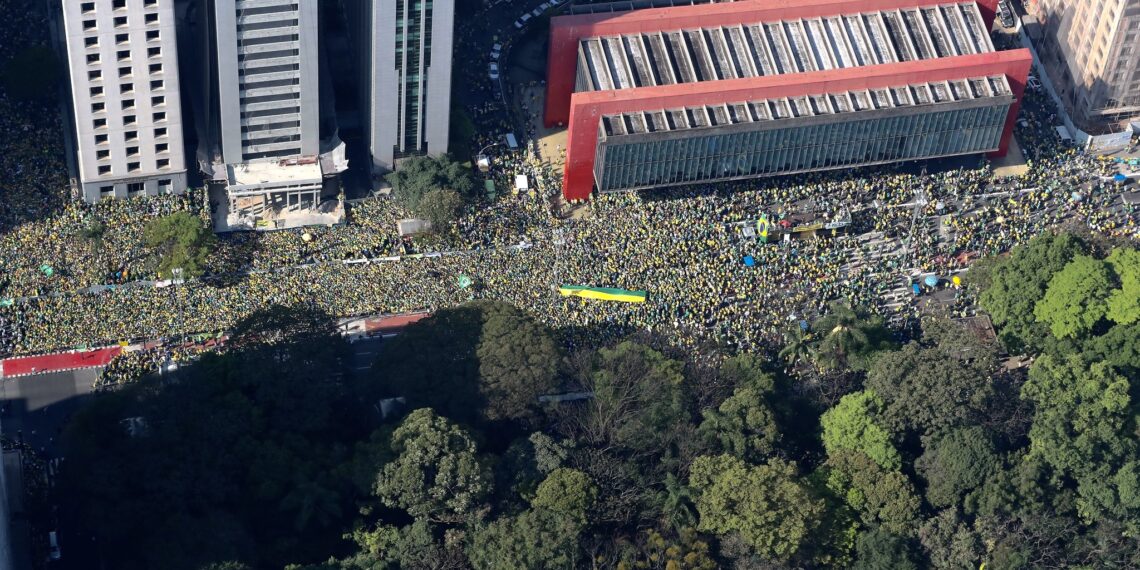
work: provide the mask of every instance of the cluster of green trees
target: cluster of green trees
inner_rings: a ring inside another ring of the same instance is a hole
[[[454,161],[447,154],[439,157],[422,156],[409,158],[400,163],[399,169],[387,175],[386,180],[392,187],[394,200],[408,213],[431,222],[434,231],[443,231],[456,219],[467,199],[473,197],[476,187],[468,165]]]
[[[1048,235],[985,265],[973,276],[1005,342],[999,345],[948,319],[927,319],[919,336],[899,346],[873,316],[839,307],[804,331],[791,334],[783,355],[676,354],[663,339],[645,336],[565,354],[551,331],[510,305],[483,301],[436,313],[383,344],[371,373],[357,378],[343,371],[344,346],[319,316],[276,310],[241,327],[234,350],[188,367],[172,380],[143,382],[100,398],[76,418],[68,432],[64,481],[80,527],[94,534],[109,568],[289,568],[293,570],[596,568],[980,568],[1130,568],[1140,564],[1140,456],[1137,449],[1137,321],[1137,251],[1092,246],[1070,235]],[[1013,345],[1035,357],[1029,370],[1005,366],[1001,355]],[[540,398],[554,393],[588,394],[579,399]]]

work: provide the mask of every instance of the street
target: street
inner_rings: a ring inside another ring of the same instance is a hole
[[[15,440],[21,439],[46,458],[58,458],[58,435],[68,418],[83,405],[92,391],[94,382],[100,372],[98,368],[59,372],[3,380],[0,384],[0,398],[3,412],[1,417],[5,436]]]

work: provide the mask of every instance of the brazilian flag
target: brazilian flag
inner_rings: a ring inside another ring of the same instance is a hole
[[[573,296],[584,298],[591,299],[632,303],[644,303],[648,294],[644,291],[636,291],[613,288],[604,288],[570,285],[563,285],[559,290],[562,296],[568,297]]]
[[[761,243],[767,243],[770,227],[770,223],[766,215],[762,214],[756,223],[756,231]]]

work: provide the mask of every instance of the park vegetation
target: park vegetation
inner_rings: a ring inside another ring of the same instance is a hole
[[[672,349],[668,338],[641,334],[567,352],[554,332],[512,306],[484,300],[440,311],[382,344],[372,371],[358,376],[345,368],[347,346],[324,318],[305,309],[276,309],[239,327],[228,353],[206,356],[171,377],[143,380],[101,396],[77,415],[64,435],[68,451],[60,485],[99,558],[112,568],[349,570],[414,569],[760,569],[771,568],[946,569],[1133,568],[1140,565],[1140,453],[1137,446],[1140,351],[1140,254],[1134,249],[1049,233],[972,271],[967,283],[997,325],[998,341],[948,318],[924,318],[918,332],[902,339],[862,309],[836,305],[821,319],[790,331],[780,354],[739,354],[711,345],[691,354]],[[593,397],[553,402],[541,395],[584,393]],[[1028,367],[1007,366],[1010,353],[1032,357]]]

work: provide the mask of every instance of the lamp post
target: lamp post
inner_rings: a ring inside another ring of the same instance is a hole
[[[179,290],[177,288],[175,292],[179,313],[179,338],[180,342],[184,340],[184,319],[183,304],[181,299]],[[180,286],[180,285],[184,284],[183,273],[184,275],[183,268],[179,267],[176,267],[171,269],[172,279],[172,284]]]

